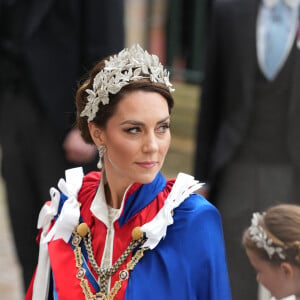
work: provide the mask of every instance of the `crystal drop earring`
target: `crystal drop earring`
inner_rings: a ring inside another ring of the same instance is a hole
[[[99,155],[99,160],[97,164],[97,167],[100,169],[104,168],[103,167],[103,158],[106,151],[106,146],[104,145],[101,145],[97,146],[97,147]]]

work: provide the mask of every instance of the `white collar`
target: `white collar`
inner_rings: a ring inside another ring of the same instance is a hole
[[[300,3],[300,0],[283,0],[286,4],[288,6],[291,8],[294,8],[299,7]],[[263,4],[268,8],[272,8],[281,0],[263,0]]]
[[[144,224],[141,229],[145,234],[147,238],[146,242],[142,245],[143,249],[148,247],[151,249],[155,248],[162,238],[163,239],[166,235],[167,231],[167,227],[174,223],[173,216],[173,210],[177,207],[186,199],[193,193],[201,188],[203,184],[194,179],[194,177],[190,175],[182,173],[179,173],[174,184],[170,193],[164,203],[163,207],[159,211],[155,217],[149,222]]]
[[[107,226],[110,226],[109,221],[107,204],[105,194],[104,187],[106,180],[105,173],[102,173],[102,177],[100,181],[100,184],[97,190],[94,198],[91,205],[90,209],[93,214]],[[125,202],[126,195],[129,189],[132,185],[132,184],[127,187],[127,188],[124,193],[120,209],[118,209],[118,213],[115,215],[113,221],[117,220],[120,216],[122,211],[123,211],[123,207]]]

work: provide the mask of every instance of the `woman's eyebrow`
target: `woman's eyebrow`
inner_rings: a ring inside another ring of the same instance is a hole
[[[145,123],[141,121],[131,120],[128,120],[121,122],[120,125],[124,125],[128,124],[133,125],[137,125],[141,126],[145,125]],[[170,120],[170,116],[168,116],[158,121],[157,124],[163,123],[164,122],[168,120],[169,118]]]

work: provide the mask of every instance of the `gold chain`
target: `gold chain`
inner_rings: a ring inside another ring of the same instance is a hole
[[[100,288],[102,293],[105,293],[107,290],[107,285],[109,277],[110,277],[118,270],[129,255],[136,247],[144,242],[144,238],[142,235],[139,239],[135,240],[132,240],[126,249],[113,265],[109,268],[100,268],[97,263],[93,253],[91,239],[91,235],[89,230],[87,234],[87,235],[83,237],[83,239],[87,252],[89,260],[90,263],[93,269],[99,276],[98,280],[100,281]]]
[[[75,246],[73,251],[74,253],[77,270],[76,276],[80,281],[80,285],[85,296],[85,300],[113,300],[116,295],[121,288],[123,281],[128,280],[129,276],[129,272],[132,271],[137,264],[143,256],[145,250],[148,250],[148,248],[141,248],[133,255],[131,259],[127,264],[125,269],[119,272],[119,280],[117,280],[112,288],[108,294],[106,294],[106,288],[107,278],[109,277],[117,271],[133,249],[143,242],[144,240],[143,238],[136,240],[131,241],[131,242],[125,251],[111,268],[101,270],[97,265],[92,251],[91,244],[91,240],[90,235],[87,241],[89,247],[86,247],[88,254],[90,260],[91,257],[94,263],[90,265],[96,264],[100,271],[100,273],[104,274],[101,279],[101,290],[95,294],[93,294],[86,278],[84,278],[85,274],[85,270],[81,267],[83,263],[81,247],[79,245],[82,239],[77,232],[74,232],[74,236],[71,243]],[[94,267],[92,268],[96,271]]]

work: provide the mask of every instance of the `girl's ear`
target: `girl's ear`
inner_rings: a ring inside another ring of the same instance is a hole
[[[103,130],[101,129],[96,125],[92,122],[89,122],[88,125],[90,134],[96,146],[103,144]]]
[[[291,264],[287,262],[284,262],[280,264],[280,269],[283,273],[284,276],[288,279],[289,279],[293,278],[294,274],[294,270],[292,265]]]

